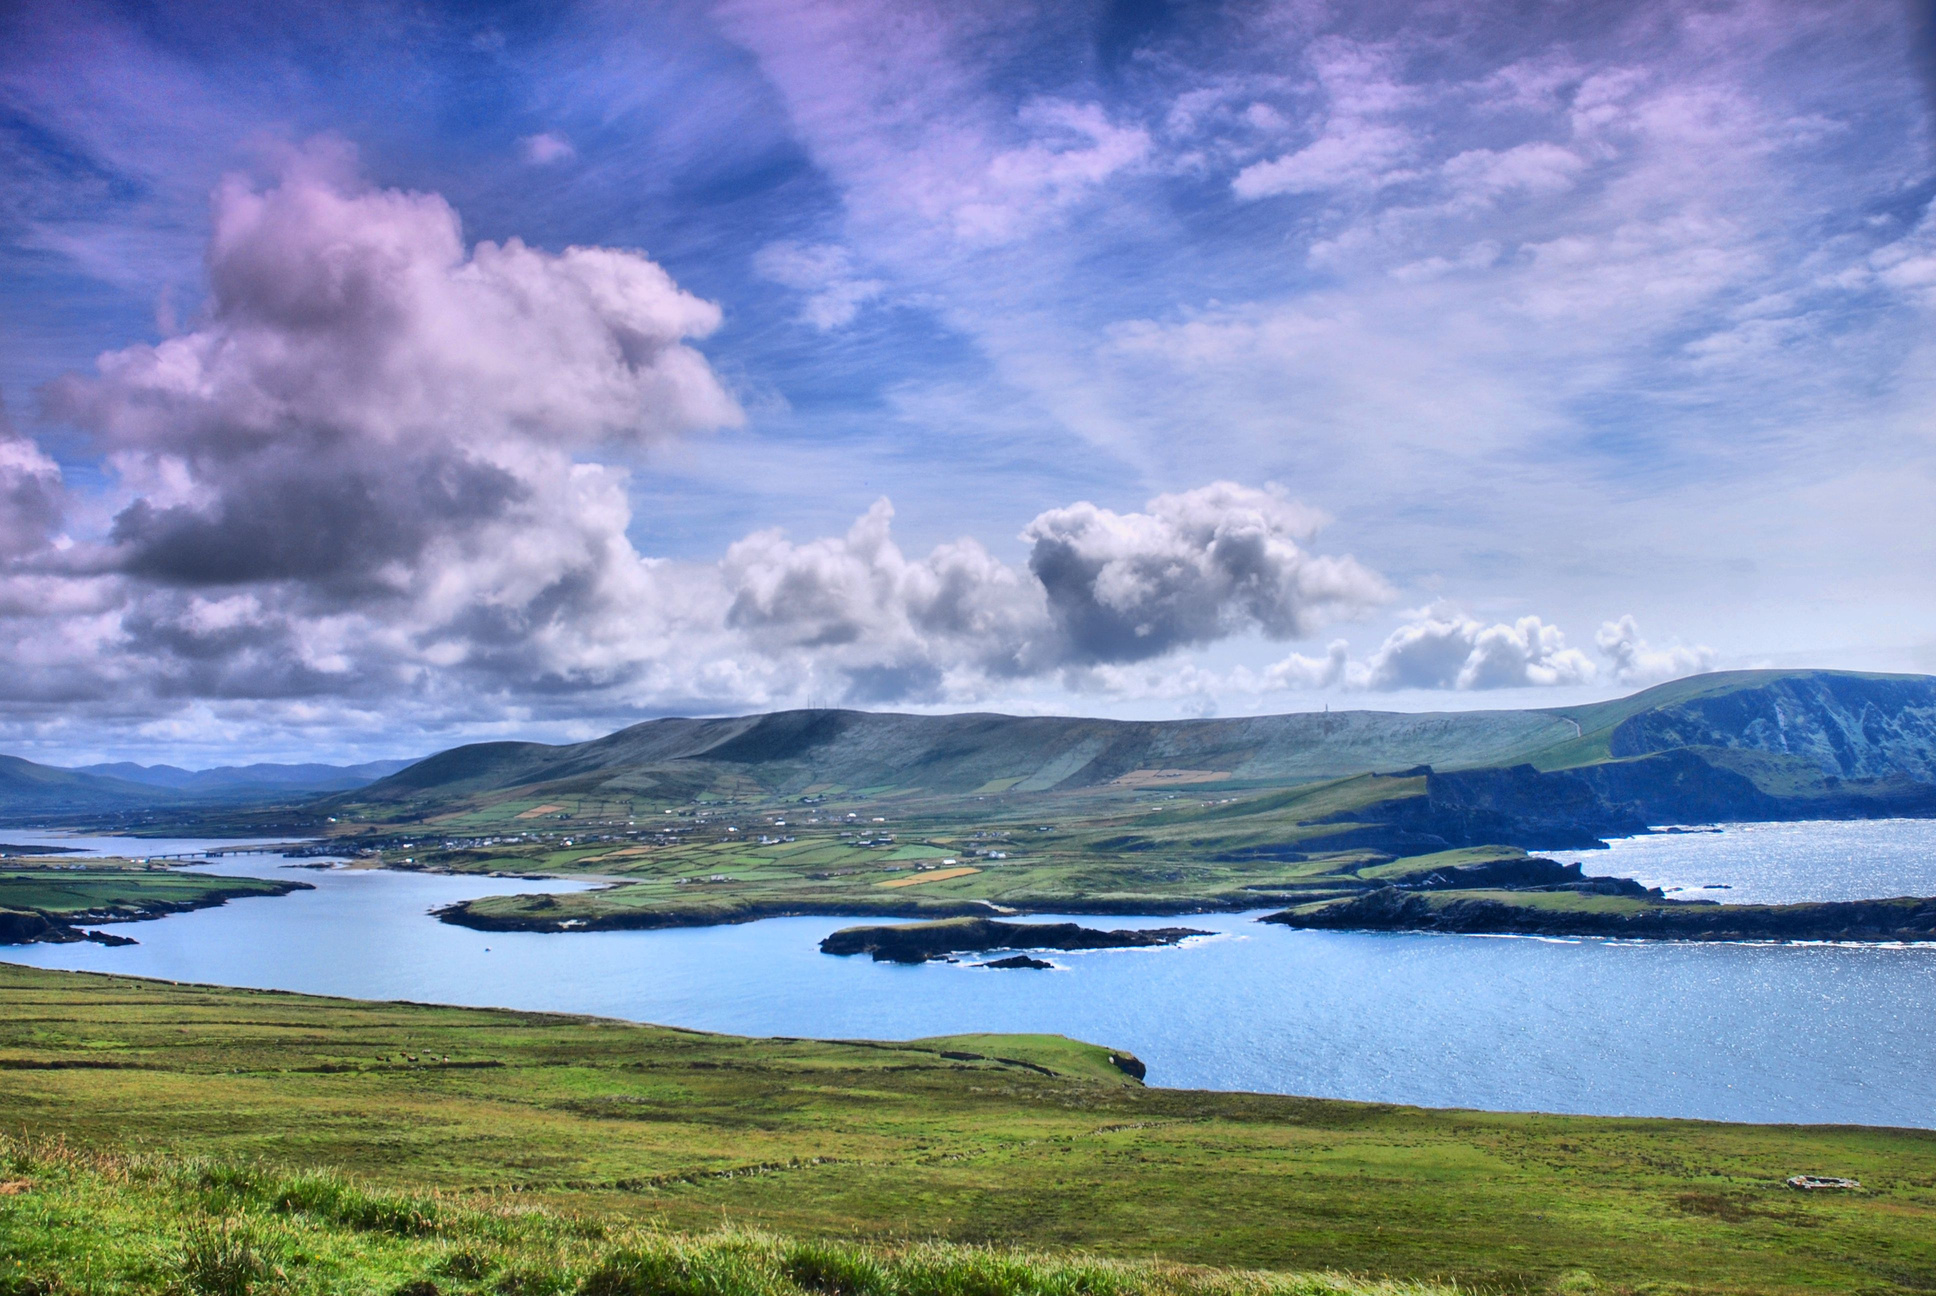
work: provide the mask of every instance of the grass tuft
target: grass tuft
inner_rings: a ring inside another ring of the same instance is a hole
[[[389,1233],[398,1236],[420,1236],[438,1232],[439,1225],[437,1204],[429,1199],[379,1194],[367,1191],[344,1176],[330,1171],[300,1173],[279,1182],[270,1201],[271,1209],[283,1215],[304,1215],[357,1230]]]
[[[215,1221],[197,1221],[191,1224],[182,1238],[179,1268],[183,1281],[190,1290],[203,1296],[250,1296],[275,1270],[262,1251],[262,1245],[254,1228],[245,1220],[225,1218]]]

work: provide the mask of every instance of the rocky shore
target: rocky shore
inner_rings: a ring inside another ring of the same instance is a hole
[[[963,918],[935,922],[843,928],[820,942],[821,952],[835,955],[870,954],[876,962],[918,963],[959,954],[1009,950],[1085,950],[1171,946],[1189,937],[1211,934],[1191,928],[1132,929],[1104,931],[1069,923],[1036,924],[1014,923],[985,918]]]
[[[1706,941],[1783,940],[1874,942],[1936,941],[1936,897],[1769,905],[1716,904],[1710,901],[1638,900],[1627,897],[1601,907],[1563,907],[1493,897],[1433,896],[1393,886],[1314,908],[1277,912],[1259,920],[1303,929],[1444,932],[1478,934],[1572,935]]]
[[[314,889],[307,883],[293,882],[260,883],[252,881],[247,892],[212,891],[192,900],[144,899],[118,902],[110,906],[77,913],[52,912],[31,908],[0,907],[0,945],[90,942],[111,946],[138,944],[133,938],[94,929],[89,925],[151,920],[173,914],[220,906],[239,896],[281,896],[296,891]]]
[[[0,909],[0,945],[21,945],[35,943],[68,943],[92,941],[106,945],[123,945],[136,943],[131,939],[96,930],[85,930],[36,910]]]

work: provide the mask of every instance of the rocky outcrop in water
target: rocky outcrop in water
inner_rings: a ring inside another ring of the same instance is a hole
[[[835,955],[870,954],[876,962],[919,963],[956,954],[1011,949],[1089,950],[1173,945],[1187,938],[1211,933],[1190,928],[1167,928],[1102,931],[1072,923],[1026,924],[983,918],[966,918],[934,922],[842,928],[820,942],[821,952]]]
[[[1580,863],[1562,863],[1545,857],[1516,857],[1462,865],[1440,866],[1407,874],[1386,875],[1384,882],[1401,889],[1431,891],[1496,889],[1563,891],[1657,899],[1664,898],[1659,889],[1647,888],[1630,878],[1586,876]]]

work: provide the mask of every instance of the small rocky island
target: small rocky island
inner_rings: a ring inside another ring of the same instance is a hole
[[[1010,950],[1088,950],[1171,946],[1189,937],[1212,934],[1191,928],[1099,930],[1072,923],[1039,924],[1006,922],[990,918],[972,917],[910,924],[857,926],[838,930],[820,942],[821,952],[835,955],[870,954],[875,961],[916,964],[957,954]],[[1000,967],[1034,967],[1036,963],[1001,960]]]

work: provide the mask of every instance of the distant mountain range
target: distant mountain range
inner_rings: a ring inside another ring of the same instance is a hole
[[[384,760],[349,766],[266,763],[191,771],[168,765],[144,766],[130,762],[91,765],[72,769],[42,765],[13,756],[0,756],[0,813],[10,817],[107,813],[185,805],[267,803],[303,800],[358,788],[410,766],[410,760]]]
[[[251,795],[267,792],[301,792],[324,793],[358,788],[408,767],[414,760],[378,760],[348,767],[314,763],[292,764],[261,763],[244,766],[228,766],[192,771],[169,765],[142,766],[128,761],[75,767],[77,773],[106,777],[161,788],[198,793]]]
[[[316,814],[350,812],[363,819],[404,819],[525,798],[635,798],[674,804],[696,797],[1010,796],[1214,784],[1234,791],[1430,766],[1437,774],[1431,814],[1464,816],[1472,835],[1493,815],[1517,822],[1649,823],[1936,812],[1936,677],[1819,671],[1750,671],[1696,675],[1606,703],[1549,709],[1424,713],[1344,711],[1208,720],[1134,721],[976,714],[932,716],[817,709],[728,718],[654,720],[578,745],[498,742],[460,746],[416,762],[374,762],[358,766],[258,765],[198,771],[123,763],[67,771],[0,756],[0,814],[10,818],[222,803],[297,804]]]

